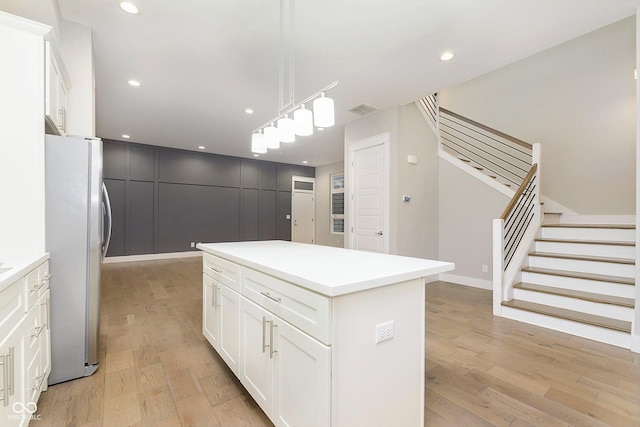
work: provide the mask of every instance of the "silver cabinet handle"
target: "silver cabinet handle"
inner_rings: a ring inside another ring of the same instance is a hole
[[[267,292],[260,292],[260,294],[266,297],[275,302],[279,303],[281,302],[281,298],[277,298],[272,296]]]
[[[14,395],[15,391],[15,368],[14,364],[15,358],[14,348],[12,345],[9,349],[9,375],[8,379],[9,385],[9,395]]]
[[[39,336],[46,327],[48,325],[44,324],[42,325],[34,328],[35,330],[35,332],[31,334],[32,339],[33,338],[35,338],[39,337]]]
[[[8,358],[8,354],[0,354],[0,365],[2,365],[2,376],[4,388],[0,389],[1,394],[0,401],[2,401],[4,407],[8,406],[9,396],[8,390],[9,390],[8,384],[9,380]]]
[[[264,353],[266,352],[266,348],[270,346],[266,344],[266,338],[265,327],[267,323],[271,323],[271,322],[266,320],[266,316],[263,316],[262,321],[262,353]]]
[[[218,292],[217,293],[215,300],[216,302],[215,309],[220,308],[221,304],[220,300],[221,298],[221,293],[220,295],[221,289],[221,285],[216,285],[214,291],[214,292]]]
[[[213,283],[211,285],[211,308],[216,309],[216,285],[217,284]]]
[[[270,346],[269,344],[270,350],[270,359],[274,359],[273,358],[274,353],[277,353],[277,350],[274,350],[274,329],[278,326],[272,321],[271,320],[270,331]]]
[[[31,288],[31,293],[37,292],[38,291],[45,285],[49,282],[49,280],[52,276],[52,274],[47,274],[39,281],[34,281]]]

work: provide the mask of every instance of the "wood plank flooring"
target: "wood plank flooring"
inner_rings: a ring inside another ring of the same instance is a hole
[[[427,284],[425,424],[429,426],[568,426],[640,426],[640,355],[622,349],[492,316],[491,292],[442,282]],[[201,334],[201,260],[197,258],[103,265],[100,369],[92,376],[52,386],[41,396],[32,426],[40,427],[51,426],[272,426],[270,422]]]

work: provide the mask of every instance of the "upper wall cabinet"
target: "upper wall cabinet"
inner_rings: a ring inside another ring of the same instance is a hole
[[[45,50],[46,54],[45,69],[45,129],[48,134],[62,135],[66,134],[67,102],[67,93],[71,86],[69,76],[63,62],[61,53],[53,33],[49,33],[46,37],[46,46]]]

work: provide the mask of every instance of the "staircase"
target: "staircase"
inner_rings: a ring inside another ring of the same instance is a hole
[[[557,223],[542,225],[539,235],[520,272],[521,281],[513,286],[513,299],[501,303],[503,316],[509,318],[630,349],[632,320],[634,315],[635,281],[635,225],[597,225]]]

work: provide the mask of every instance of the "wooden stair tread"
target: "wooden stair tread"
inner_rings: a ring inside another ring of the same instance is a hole
[[[537,252],[530,252],[528,256],[535,256],[549,258],[553,258],[569,260],[592,261],[601,262],[605,262],[618,264],[635,265],[635,260],[622,258],[602,257],[582,255],[564,254],[557,253]]]
[[[554,223],[550,224],[543,224],[542,227],[549,227],[572,228],[589,228],[608,229],[606,228],[615,229],[634,229],[637,227],[633,224],[592,224],[570,223]]]
[[[592,293],[541,285],[538,284],[526,283],[521,282],[514,285],[514,289],[519,289],[526,290],[560,296],[574,298],[598,303],[614,305],[632,308],[636,307],[634,299]]]
[[[614,319],[559,308],[523,301],[513,300],[500,303],[503,306],[523,310],[545,315],[586,324],[619,331],[627,333],[631,333],[631,322],[622,321]]]
[[[549,269],[534,267],[524,267],[520,270],[523,272],[527,272],[551,275],[573,278],[591,280],[615,283],[626,285],[634,285],[636,281],[632,278],[628,278],[615,276],[597,274],[577,272],[561,270]]]
[[[537,242],[562,243],[577,244],[585,244],[604,245],[627,246],[635,246],[635,242],[617,241],[608,241],[586,240],[570,240],[566,239],[544,238],[539,238],[534,240]]]

